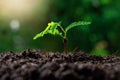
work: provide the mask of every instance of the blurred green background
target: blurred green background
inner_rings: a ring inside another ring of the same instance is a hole
[[[91,54],[100,55],[104,56],[110,54],[115,54],[119,55],[120,45],[120,0],[69,0],[1,0],[0,3],[0,52],[13,51],[17,52],[22,51],[28,48],[31,49],[40,49],[44,51],[64,52],[63,51],[63,43],[62,39],[58,36],[55,36],[47,35],[44,37],[33,41],[33,37],[38,33],[45,29],[45,26],[46,28],[48,22],[54,21],[61,22],[61,24],[64,28],[72,22],[76,21],[85,20],[90,21],[93,23],[87,27],[77,27],[70,31],[69,30],[68,37],[68,49],[69,51],[73,51],[75,49],[84,51]]]

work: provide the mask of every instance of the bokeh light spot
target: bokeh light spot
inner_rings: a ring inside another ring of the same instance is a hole
[[[12,20],[10,23],[10,25],[11,29],[15,31],[19,30],[20,26],[20,22],[17,20]]]

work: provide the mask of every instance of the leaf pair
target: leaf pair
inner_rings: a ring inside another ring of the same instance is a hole
[[[63,29],[62,26],[58,23],[57,22],[50,22],[50,23],[48,23],[48,25],[45,30],[43,31],[38,34],[33,39],[37,39],[37,38],[43,37],[45,34],[60,35],[62,38],[66,38],[66,35],[69,30],[77,26],[79,26],[82,25],[83,26],[83,25],[88,25],[88,24],[91,24],[91,22],[87,22],[87,21],[78,21],[78,22],[74,22],[68,26],[66,27],[66,29]],[[61,31],[58,30],[58,26],[61,29]],[[62,31],[62,32],[61,32]],[[63,33],[63,34],[62,34]]]

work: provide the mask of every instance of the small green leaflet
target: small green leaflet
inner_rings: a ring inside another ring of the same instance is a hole
[[[59,24],[56,22],[51,22],[49,23],[48,24],[48,25],[45,30],[36,35],[33,39],[35,40],[36,39],[42,37],[46,34],[58,35],[62,36],[62,32],[61,34],[57,28]]]
[[[65,30],[66,32],[72,28],[76,27],[77,26],[81,26],[79,25],[83,26],[81,25],[87,25],[91,24],[91,22],[85,21],[77,21],[79,22],[74,22],[68,26],[67,26]]]

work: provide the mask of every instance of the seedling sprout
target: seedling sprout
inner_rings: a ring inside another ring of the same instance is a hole
[[[35,40],[35,39],[43,37],[45,34],[58,35],[62,37],[63,38],[64,46],[64,53],[68,54],[67,53],[67,32],[71,29],[77,26],[79,26],[88,25],[92,23],[88,21],[77,21],[79,22],[74,22],[69,25],[64,29],[61,25],[60,23],[56,22],[52,22],[48,23],[48,25],[45,30],[44,30],[36,35],[33,39]]]

